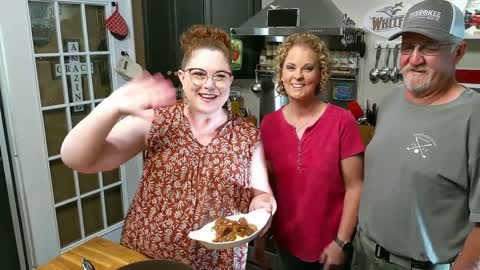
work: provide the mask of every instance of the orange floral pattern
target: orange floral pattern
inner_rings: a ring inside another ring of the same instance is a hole
[[[250,188],[250,169],[253,152],[260,140],[259,131],[254,127],[233,115],[229,115],[228,121],[208,145],[203,146],[193,137],[188,121],[182,112],[187,103],[180,103],[172,107],[156,110],[155,117],[147,141],[147,147],[142,180],[133,200],[125,220],[121,243],[150,257],[160,259],[171,259],[183,262],[198,270],[225,269],[245,269],[247,250],[246,244],[232,249],[218,250],[208,250],[199,243],[188,238],[188,233],[199,228],[221,216],[247,212],[252,195]]]

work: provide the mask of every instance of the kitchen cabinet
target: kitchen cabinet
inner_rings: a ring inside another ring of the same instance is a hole
[[[247,0],[206,0],[205,2],[207,7],[206,10],[206,23],[210,24],[223,29],[228,33],[229,33],[230,28],[239,26],[251,17],[257,12],[261,9],[261,1]]]
[[[166,76],[170,76],[179,68],[181,60],[181,52],[179,44],[179,38],[182,32],[186,30],[189,26],[196,24],[201,24],[205,22],[204,5],[204,1],[193,0],[144,0],[144,36],[145,40],[146,68],[151,72],[161,72]]]
[[[261,9],[261,0],[164,0],[160,1],[156,0],[144,0],[143,5],[143,11],[146,67],[149,72],[159,72],[172,79],[177,76],[174,72],[180,68],[182,53],[179,42],[179,38],[182,33],[191,26],[195,24],[210,24],[223,29],[228,32],[231,27],[237,27]],[[174,83],[179,83],[175,78]]]

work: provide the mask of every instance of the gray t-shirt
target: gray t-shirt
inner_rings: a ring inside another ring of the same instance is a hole
[[[404,90],[399,89],[385,98],[381,105],[374,137],[367,147],[365,154],[365,183],[360,205],[359,226],[368,236],[384,248],[397,255],[424,261],[429,260],[435,263],[450,263],[460,251],[467,236],[473,227],[474,222],[480,222],[480,97],[478,93],[467,89],[455,100],[447,104],[430,106],[421,106],[410,103],[404,97]]]

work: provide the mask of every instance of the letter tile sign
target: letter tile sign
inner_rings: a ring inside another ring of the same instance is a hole
[[[83,101],[83,94],[82,75],[88,74],[87,63],[80,62],[80,56],[69,56],[69,60],[68,63],[65,63],[65,68],[67,79],[69,79],[71,87],[71,92],[72,98],[74,103]],[[71,53],[79,52],[79,46],[78,42],[67,42],[68,52]],[[61,74],[61,68],[60,64],[55,64],[55,74],[56,78],[60,78]],[[84,105],[78,105],[73,108],[73,112],[84,111]],[[90,69],[93,75],[93,63],[91,63],[91,67]]]

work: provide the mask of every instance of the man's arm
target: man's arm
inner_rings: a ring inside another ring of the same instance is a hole
[[[468,236],[464,244],[463,248],[461,252],[455,261],[452,267],[452,270],[477,270],[476,265],[480,264],[480,223],[476,223],[474,227]]]

